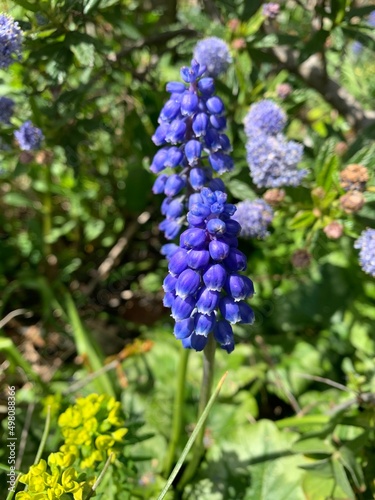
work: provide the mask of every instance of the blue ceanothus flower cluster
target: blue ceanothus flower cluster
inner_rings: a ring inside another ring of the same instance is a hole
[[[248,138],[246,146],[247,152],[247,159],[250,169],[250,173],[254,183],[260,188],[278,188],[284,186],[298,186],[308,172],[304,169],[297,169],[303,154],[303,146],[295,141],[288,141],[283,133],[286,122],[286,115],[277,104],[270,100],[263,100],[251,106],[244,120],[245,132]]]
[[[18,24],[12,17],[5,14],[0,14],[0,69],[7,69],[13,62],[21,59],[21,50],[23,37],[22,32]]]
[[[162,147],[156,154],[150,167],[153,172],[159,175],[153,186],[154,193],[163,193],[166,197],[162,205],[162,212],[166,219],[159,225],[168,239],[174,239],[180,232],[186,221],[189,227],[180,235],[179,246],[172,243],[164,246],[162,251],[167,256],[169,273],[162,284],[165,292],[164,305],[169,308],[175,321],[174,336],[180,340],[185,348],[192,348],[198,351],[203,350],[211,332],[222,348],[229,352],[234,350],[232,323],[253,323],[254,312],[244,301],[254,293],[252,281],[239,273],[246,269],[246,256],[239,250],[237,237],[242,227],[232,217],[237,207],[227,202],[224,183],[219,179],[213,177],[214,172],[221,174],[233,169],[233,162],[229,154],[231,147],[228,137],[223,133],[226,127],[223,102],[215,94],[214,79],[205,75],[206,67],[193,60],[190,67],[180,69],[183,82],[169,82],[166,90],[172,94],[160,113],[159,125],[153,137],[154,143]]]
[[[360,250],[359,257],[360,264],[364,272],[365,272],[375,278],[375,229],[368,229],[364,230],[358,240],[355,242],[354,247]]]
[[[246,238],[254,238],[265,239],[270,234],[268,231],[268,227],[272,222],[274,215],[273,209],[262,199],[257,199],[253,201],[247,200],[238,203],[236,207],[237,209],[233,217],[241,225],[241,231],[240,236]]]
[[[10,124],[10,118],[12,117],[14,110],[14,102],[12,99],[5,97],[0,97],[0,122],[6,124]]]
[[[21,53],[23,37],[22,32],[17,22],[10,16],[4,14],[0,14],[0,69],[7,69],[13,63],[21,59]],[[43,134],[41,130],[33,125],[31,121],[27,121],[22,124],[20,128],[14,132],[14,136],[18,143],[21,150],[26,151],[35,150],[40,148],[43,138]],[[14,112],[14,108],[15,104],[13,100],[7,97],[0,97],[0,122],[9,125],[12,116]]]

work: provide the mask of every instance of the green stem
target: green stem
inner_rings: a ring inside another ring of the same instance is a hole
[[[182,348],[182,349],[179,361],[178,374],[175,399],[174,404],[172,428],[171,438],[164,466],[164,472],[167,477],[170,473],[175,462],[176,449],[180,438],[183,421],[184,407],[185,399],[186,379],[187,367],[190,350]]]
[[[216,343],[212,334],[209,337],[208,342],[204,350],[203,365],[203,376],[200,396],[198,417],[201,417],[206,407],[211,395],[214,371],[214,366]],[[201,426],[193,451],[193,455],[178,485],[178,489],[182,490],[187,483],[193,478],[201,461],[204,451],[204,446],[203,442],[205,433],[205,425]]]
[[[102,470],[87,496],[86,495],[85,500],[89,500],[95,493],[98,487],[99,487],[103,480],[104,476],[106,473],[111,463],[112,457],[113,457],[113,453],[111,453],[108,457],[106,462]]]
[[[48,242],[52,229],[52,192],[51,194],[52,180],[51,173],[49,165],[44,165],[45,173],[46,190],[43,197],[43,240],[45,257],[51,254],[51,246]]]
[[[47,406],[47,412],[44,430],[43,433],[39,447],[34,461],[34,465],[38,464],[39,460],[40,460],[45,447],[46,442],[49,434],[51,419],[51,406]]]
[[[209,401],[198,421],[196,426],[191,435],[177,463],[169,477],[165,486],[159,496],[157,500],[163,500],[182,466],[186,457],[189,452],[203,425],[204,425],[208,415],[219,393],[228,373],[227,371],[222,377],[217,385],[215,390]]]

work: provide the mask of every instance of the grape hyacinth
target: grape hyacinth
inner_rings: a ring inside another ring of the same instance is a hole
[[[14,135],[19,144],[21,150],[24,151],[36,150],[40,148],[41,143],[44,138],[42,131],[38,128],[33,125],[31,121],[26,121],[21,125],[20,129],[14,132]]]
[[[0,97],[0,122],[6,124],[10,124],[10,118],[12,117],[14,110],[14,102],[12,99],[5,97]]]
[[[233,161],[229,155],[231,148],[229,138],[223,133],[226,127],[223,102],[215,94],[214,79],[204,76],[206,68],[193,59],[190,67],[180,69],[183,82],[169,82],[166,90],[172,94],[159,115],[159,125],[152,138],[155,144],[162,147],[154,157],[150,168],[153,173],[159,174],[153,186],[153,193],[166,195],[161,210],[165,218],[159,226],[169,240],[176,238],[187,220],[188,228],[181,234],[179,244],[169,243],[163,246],[162,252],[167,258],[169,272],[163,283],[165,294],[163,304],[169,308],[175,321],[174,336],[181,341],[184,347],[202,351],[208,342],[208,337],[211,332],[221,347],[229,353],[234,350],[234,339],[231,325],[238,322],[253,323],[254,311],[243,301],[254,294],[252,280],[238,273],[246,269],[246,257],[238,248],[237,237],[242,227],[232,217],[237,207],[228,203],[224,184],[220,179],[212,177],[214,173],[220,174],[233,170]]]
[[[246,238],[257,238],[262,239],[266,238],[269,234],[268,230],[267,230],[273,219],[274,215],[272,208],[262,199],[258,199],[253,201],[246,200],[237,204],[237,210],[232,218],[237,220],[241,227],[240,236]]]
[[[23,37],[22,32],[18,24],[12,17],[5,14],[0,14],[0,69],[6,69],[14,62],[21,59],[21,49]]]
[[[213,332],[214,338],[228,354],[234,350],[234,339],[231,325],[237,323],[253,323],[254,313],[244,300],[252,296],[254,292],[252,280],[238,273],[245,270],[247,265],[246,256],[239,250],[237,237],[242,227],[232,217],[236,206],[226,203],[227,196],[224,192],[203,188],[200,193],[195,193],[190,196],[188,218],[189,228],[182,233],[180,239],[180,247],[169,260],[169,273],[164,281],[163,287],[165,292],[164,305],[171,308],[172,316],[176,321],[174,332],[176,338],[181,340],[184,347],[202,351],[206,345],[209,333]],[[217,309],[221,312],[220,319]]]
[[[198,42],[195,47],[194,52],[194,59],[201,65],[206,67],[206,71],[209,76],[216,77],[225,72],[228,68],[232,61],[232,58],[230,54],[228,45],[224,41],[217,37],[209,37]]]
[[[360,264],[364,272],[375,278],[375,229],[365,229],[361,234],[361,235],[354,245],[355,248],[360,250],[359,257]]]

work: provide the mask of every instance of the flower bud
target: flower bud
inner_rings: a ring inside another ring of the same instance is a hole
[[[366,183],[368,182],[369,176],[367,168],[362,165],[358,164],[349,164],[340,174],[340,184],[342,188],[346,191],[355,190],[361,191],[365,191],[366,187]]]
[[[186,130],[186,126],[185,122],[179,119],[176,119],[171,122],[168,131],[165,136],[165,141],[170,143],[172,144],[176,144],[184,139],[184,137]]]
[[[222,241],[216,240],[212,240],[209,244],[209,251],[212,259],[216,261],[221,261],[227,257],[229,253],[230,247],[228,244]]]
[[[207,223],[207,230],[210,234],[215,235],[221,235],[225,233],[226,231],[226,223],[220,219],[218,218],[213,218],[215,219],[210,219]]]
[[[264,193],[263,198],[267,203],[273,206],[277,205],[283,201],[285,197],[285,192],[283,189],[273,188],[268,190]]]
[[[233,159],[229,156],[220,152],[216,152],[218,153],[213,153],[209,155],[209,161],[212,167],[217,173],[222,174],[229,171],[233,170],[234,166]]]
[[[159,117],[159,122],[163,122],[168,121],[175,119],[178,115],[180,111],[180,103],[174,100],[171,99],[166,102],[161,111]]]
[[[234,350],[234,340],[233,331],[231,326],[226,320],[223,320],[216,322],[213,332],[216,340],[220,345],[222,349],[226,350],[229,353]]]
[[[169,275],[168,273],[163,282],[163,290],[167,293],[171,292],[175,292],[176,283],[177,281],[177,277],[170,274]]]
[[[206,338],[208,337],[202,334],[198,334],[194,331],[191,336],[190,339],[190,343],[192,348],[199,352],[203,350],[207,344],[208,339]]]
[[[209,252],[206,250],[196,250],[192,249],[194,250],[189,250],[187,256],[187,262],[189,267],[193,269],[202,269],[207,266],[208,262],[209,262],[210,256]]]
[[[179,175],[177,174],[172,174],[167,180],[165,186],[164,192],[166,196],[170,196],[170,197],[174,196],[180,192],[186,184],[185,180]]]
[[[194,114],[198,107],[199,100],[198,96],[194,93],[190,92],[186,92],[183,96],[182,100],[181,101],[181,114],[184,116],[190,116]]]
[[[336,221],[333,221],[327,225],[323,230],[326,235],[329,239],[338,239],[342,236],[343,232],[343,225]]]
[[[176,294],[178,297],[185,298],[190,295],[194,295],[198,289],[200,285],[200,275],[196,272],[191,269],[187,269],[181,273],[178,278],[176,284]]]
[[[192,248],[197,249],[203,248],[206,242],[206,233],[203,229],[195,228],[190,228],[183,232],[180,237],[180,246],[188,249]]]
[[[243,300],[249,297],[252,297],[254,293],[253,283],[248,277],[237,274],[233,274],[228,276],[224,288],[228,295],[232,297],[236,301]]]
[[[209,290],[219,291],[223,288],[226,278],[227,274],[224,267],[220,264],[211,265],[203,275],[203,279],[204,283]]]
[[[247,264],[247,260],[245,255],[239,250],[235,248],[232,248],[229,253],[228,258],[224,259],[223,263],[230,273],[231,272],[242,271],[246,270]]]
[[[189,176],[189,180],[191,185],[195,190],[199,190],[203,188],[208,180],[207,177],[205,170],[201,168],[194,168],[190,170]]]
[[[152,137],[152,141],[153,141],[155,145],[159,146],[166,143],[166,136],[169,130],[170,126],[168,123],[161,123],[157,128],[154,133]]]
[[[360,191],[350,191],[344,195],[340,197],[340,206],[346,213],[351,214],[359,211],[363,206],[365,202],[365,199],[363,195]]]
[[[190,336],[194,330],[194,319],[190,317],[188,318],[180,321],[176,321],[174,329],[174,334],[176,338],[180,340],[186,338]]]
[[[183,158],[183,154],[181,150],[177,147],[173,146],[168,149],[168,150],[166,159],[164,164],[166,168],[167,167],[174,168],[178,166],[181,162]]]
[[[196,313],[194,316],[194,329],[196,333],[196,334],[201,335],[207,336],[213,328],[215,321],[215,314],[213,313],[206,315],[207,314]]]
[[[214,96],[210,98],[206,101],[206,103],[207,109],[211,112],[209,113],[217,114],[219,115],[224,112],[224,105],[222,101],[219,97],[215,96]]]
[[[175,252],[171,257],[169,261],[168,268],[171,274],[177,276],[182,272],[188,267],[187,262],[187,250],[181,248]]]
[[[168,180],[168,175],[163,174],[159,176],[158,176],[155,181],[152,188],[152,192],[156,195],[156,194],[160,194],[164,192],[165,185],[167,178]]]
[[[209,314],[213,312],[216,308],[218,304],[220,297],[220,292],[218,291],[210,290],[206,288],[202,288],[198,295],[198,298],[196,303],[197,313]]]
[[[202,149],[202,146],[200,142],[196,140],[191,140],[189,141],[188,141],[185,147],[185,154],[188,161],[189,165],[193,166],[197,163],[200,158]]]
[[[171,313],[172,318],[176,320],[176,321],[185,319],[189,318],[189,317],[194,309],[195,305],[195,299],[191,296],[189,296],[184,299],[177,296],[174,300],[171,309]]]
[[[186,85],[181,82],[168,82],[166,86],[166,91],[170,93],[184,93],[186,90]]]
[[[202,112],[203,113],[198,113],[193,119],[192,128],[194,133],[197,137],[204,136],[206,133],[209,121],[208,115]]]
[[[201,79],[200,79],[198,83],[198,88],[201,93],[205,96],[209,96],[213,94],[215,91],[214,79],[210,77],[206,77]]]

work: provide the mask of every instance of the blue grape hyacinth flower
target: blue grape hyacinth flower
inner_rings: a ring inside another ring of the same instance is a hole
[[[195,47],[194,52],[194,59],[201,65],[206,66],[206,71],[209,76],[216,77],[226,72],[229,66],[232,62],[232,57],[231,57],[228,45],[221,39],[217,37],[208,37],[198,42]]]
[[[364,272],[375,278],[375,229],[370,229],[370,228],[363,231],[357,241],[355,242],[354,247],[360,250],[359,254],[359,258],[360,264]]]
[[[20,129],[14,132],[14,135],[19,145],[21,150],[25,151],[36,150],[40,148],[42,140],[44,139],[43,133],[40,129],[33,125],[31,121],[26,121],[21,125]]]
[[[240,224],[241,228],[240,236],[246,238],[255,238],[264,239],[269,235],[268,228],[272,221],[274,216],[273,209],[262,199],[258,199],[253,201],[246,200],[235,205],[237,209],[233,217]]]
[[[21,59],[21,50],[23,38],[22,32],[18,24],[11,16],[4,14],[0,14],[0,68],[5,69],[9,67],[14,62]]]
[[[0,97],[0,122],[6,124],[10,124],[10,118],[12,117],[14,110],[14,106],[15,104],[13,100],[9,98],[5,97]]]
[[[247,266],[246,256],[239,250],[237,237],[241,229],[239,223],[232,217],[237,207],[228,203],[223,181],[213,176],[233,170],[233,160],[229,155],[231,148],[230,139],[223,133],[226,127],[224,104],[220,98],[216,96],[213,78],[205,76],[206,68],[193,59],[190,67],[181,68],[182,82],[171,82],[166,85],[170,96],[160,113],[159,124],[152,138],[154,143],[161,147],[154,157],[150,167],[151,171],[158,175],[153,187],[153,193],[165,195],[161,210],[165,218],[159,226],[164,232],[167,239],[176,239],[185,224],[189,225],[180,236],[179,245],[168,243],[162,247],[162,253],[167,258],[169,272],[163,283],[165,294],[163,302],[165,307],[171,308],[171,315],[175,321],[174,335],[181,341],[184,347],[202,351],[207,344],[209,335],[213,335],[221,347],[229,353],[234,350],[233,323],[253,323],[254,313],[244,300],[253,295],[253,285],[250,279],[240,274]]]
[[[162,205],[161,211],[165,218],[160,224],[159,228],[163,231],[167,239],[174,239],[180,232],[186,216],[187,201],[186,190],[197,191],[208,185],[213,179],[213,172],[220,174],[233,169],[233,161],[229,154],[231,147],[229,139],[224,133],[226,126],[224,103],[215,94],[214,78],[203,76],[207,69],[193,60],[191,66],[182,68],[181,75],[183,82],[168,82],[167,87],[170,97],[162,108],[159,117],[159,124],[152,138],[154,143],[161,147],[152,160],[150,170],[158,175],[153,187],[154,194],[164,194],[166,197]]]
[[[253,323],[255,314],[245,300],[253,295],[254,291],[252,280],[239,273],[247,268],[247,258],[238,248],[238,235],[241,230],[239,223],[232,217],[236,209],[234,205],[227,203],[227,195],[222,191],[214,191],[204,187],[200,192],[191,195],[188,215],[189,227],[181,234],[179,248],[170,255],[168,265],[169,273],[164,281],[163,286],[165,292],[164,305],[171,308],[171,315],[176,321],[174,332],[177,339],[181,340],[184,347],[202,351],[207,344],[208,335],[212,333],[221,347],[229,353],[234,350],[234,341],[232,325],[236,323]]]

